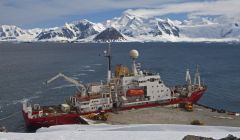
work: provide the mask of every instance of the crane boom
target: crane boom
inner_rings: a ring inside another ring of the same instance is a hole
[[[67,81],[73,84],[77,87],[80,87],[81,89],[81,91],[84,97],[86,94],[86,87],[82,84],[80,83],[76,80],[65,75],[61,73],[58,74],[47,81],[46,84],[48,84],[56,80],[57,79],[62,77],[63,78]]]

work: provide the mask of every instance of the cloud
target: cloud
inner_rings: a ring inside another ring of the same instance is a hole
[[[150,1],[142,0],[0,0],[0,24],[19,24],[23,25],[27,23],[33,23],[51,20],[56,20],[64,18],[68,18],[68,16],[75,15],[83,15],[91,13],[95,13],[103,11],[120,9],[124,10],[128,8],[148,8],[153,7],[162,3],[169,3],[178,1],[176,0],[148,0]]]
[[[184,13],[188,13],[189,18],[197,16],[202,16],[217,15],[221,15],[231,17],[239,17],[240,15],[240,9],[239,11],[240,4],[240,0],[219,0],[215,1],[211,1],[195,2],[187,2],[175,4],[170,4],[159,6],[158,8],[150,9],[137,9],[133,10],[131,9],[124,12],[129,13],[138,16],[145,16],[149,17],[154,16],[160,16],[169,14]]]
[[[224,15],[233,16],[239,14],[240,0],[222,0],[202,2],[199,0],[160,0],[0,0],[0,24],[9,24],[25,26],[26,25],[35,24],[39,22],[41,23],[45,23],[58,21],[62,21],[69,18],[71,16],[83,16],[89,14],[95,14],[99,12],[106,11],[111,12],[115,10],[119,10],[134,9],[125,11],[135,15],[144,16],[155,16],[164,15],[172,13],[189,13],[189,17],[193,16],[204,15]]]

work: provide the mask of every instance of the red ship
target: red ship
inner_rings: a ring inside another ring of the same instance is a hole
[[[79,124],[81,121],[80,116],[96,112],[103,111],[108,112],[142,108],[175,104],[188,103],[196,103],[202,96],[206,90],[206,86],[201,84],[200,78],[200,74],[197,67],[193,83],[191,82],[191,78],[189,70],[186,71],[186,84],[181,86],[167,87],[161,79],[159,74],[146,71],[140,69],[140,64],[135,62],[139,55],[138,50],[130,50],[130,56],[132,59],[132,68],[130,71],[127,66],[119,65],[115,68],[114,77],[111,70],[111,57],[110,48],[105,53],[105,55],[108,59],[108,71],[107,73],[108,77],[106,81],[107,82],[91,83],[84,85],[74,79],[68,77],[61,73],[47,81],[48,84],[59,78],[63,78],[69,82],[75,84],[78,88],[78,94],[69,97],[64,104],[48,106],[41,106],[38,104],[30,105],[27,101],[23,103],[23,108],[22,112],[27,127],[32,127],[36,128],[43,127],[48,127],[54,125],[75,124]]]

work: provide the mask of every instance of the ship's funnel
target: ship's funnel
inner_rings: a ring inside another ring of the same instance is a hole
[[[130,57],[133,59],[132,70],[134,75],[136,76],[138,74],[137,69],[136,63],[135,62],[135,58],[136,60],[139,56],[139,52],[136,50],[131,50],[129,53]]]

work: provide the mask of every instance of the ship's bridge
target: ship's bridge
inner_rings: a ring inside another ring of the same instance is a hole
[[[171,92],[169,88],[165,86],[163,82],[160,78],[160,75],[157,73],[152,72],[144,70],[143,72],[141,69],[141,65],[140,63],[136,63],[136,60],[139,56],[139,52],[136,50],[131,50],[129,54],[132,60],[132,69],[130,73],[129,70],[126,66],[120,65],[119,64],[115,71],[115,76],[121,79],[120,81],[121,81],[122,92],[125,93],[125,98],[128,91],[128,90],[135,89],[140,89],[144,90],[144,97],[151,101],[158,101],[162,100],[171,99]]]
[[[172,98],[171,97],[171,92],[169,88],[165,86],[163,82],[160,78],[160,75],[158,74],[149,74],[150,73],[146,74],[133,76],[130,76],[122,77],[122,82],[123,92],[125,93],[130,89],[144,89],[145,97],[152,101],[164,100]]]

